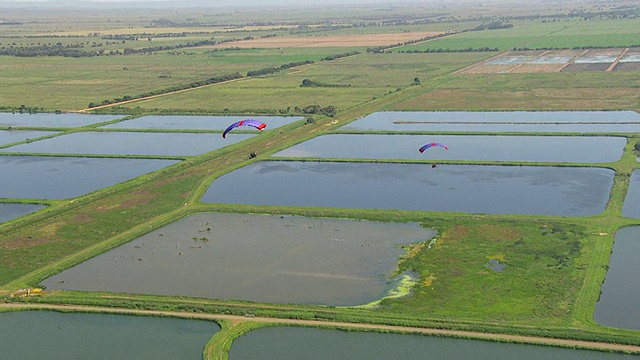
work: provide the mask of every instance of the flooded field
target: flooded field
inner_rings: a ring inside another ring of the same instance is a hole
[[[48,131],[22,130],[0,130],[0,146],[1,146],[30,139],[38,138],[44,136],[53,134],[56,132]]]
[[[3,359],[42,359],[55,360],[84,359],[129,359],[133,360],[184,359],[202,359],[202,353],[208,340],[221,329],[214,322],[206,321],[155,317],[78,313],[64,313],[48,311],[22,311],[14,312],[0,313],[0,345]]]
[[[45,205],[33,204],[7,203],[0,203],[0,223],[8,221],[31,213],[36,211],[45,207]]]
[[[462,212],[471,213],[555,215],[562,216],[589,216],[602,212],[608,200],[612,185],[614,172],[608,169],[600,168],[473,165],[452,165],[442,164],[435,168],[428,164],[357,163],[323,162],[264,161],[243,167],[214,180],[202,198],[202,202],[219,203],[288,206],[308,206]],[[227,189],[242,189],[242,191],[231,191]]]
[[[433,230],[423,228],[415,223],[404,224],[301,217],[241,214],[202,213],[184,218],[49,278],[42,283],[48,289],[60,289],[173,295],[266,302],[335,305],[360,305],[380,299],[396,285],[391,275],[396,269],[399,256],[405,252],[398,245],[427,241],[436,235]]]
[[[17,127],[15,126],[32,127],[67,128],[72,127],[80,127],[119,119],[125,117],[122,115],[95,115],[73,114],[66,113],[62,114],[47,113],[27,114],[0,113],[0,127],[6,126]]]
[[[247,119],[247,117],[235,116],[197,116],[161,115],[156,116],[145,116],[104,126],[104,128],[131,129],[166,129],[177,130],[181,129],[202,130],[223,130],[229,125],[235,122]],[[252,117],[267,124],[266,130],[274,129],[303,119],[303,117],[297,116],[293,117],[273,116]],[[246,130],[251,130],[251,128],[246,128]]]
[[[225,140],[218,134],[188,133],[121,132],[78,132],[10,147],[0,150],[8,152],[37,153],[70,154],[124,155],[189,156],[199,155],[211,151],[245,140],[254,136],[253,134],[229,134]]]
[[[274,154],[273,157],[292,157],[386,159],[427,160],[431,159],[444,160],[501,161],[575,162],[594,163],[611,162],[619,160],[626,144],[626,138],[618,137],[537,136],[494,136],[434,135],[385,135],[363,134],[336,134],[319,136]],[[434,148],[421,153],[417,150],[423,145],[430,142],[440,142],[448,145],[448,150],[441,148]]]
[[[306,359],[310,360],[341,359],[366,360],[375,359],[404,359],[408,360],[439,359],[444,360],[475,359],[480,360],[491,359],[552,360],[617,360],[637,358],[637,356],[593,351],[542,346],[494,342],[477,340],[405,334],[388,334],[368,332],[334,330],[311,328],[281,327],[271,327],[252,331],[241,336],[233,342],[229,355],[229,360],[248,359]]]
[[[635,170],[632,174],[630,181],[629,187],[622,210],[622,216],[633,218],[640,218],[640,170]]]
[[[639,67],[628,67],[624,69],[619,69],[621,62],[628,64],[635,63],[640,66],[640,58],[633,52],[633,48],[606,48],[608,49],[568,50],[551,50],[509,51],[488,60],[481,62],[457,72],[457,74],[504,73],[533,73],[540,72],[545,73],[575,71],[617,71],[624,70],[637,71]],[[586,64],[599,66],[582,66]],[[539,66],[547,64],[546,68]]]
[[[578,111],[532,112],[525,111],[503,112],[430,112],[396,111],[394,112],[376,112],[346,125],[340,130],[361,131],[445,131],[468,132],[519,132],[524,133],[547,132],[587,133],[600,132],[640,132],[640,114],[633,111]]]
[[[32,156],[0,156],[0,197],[7,198],[64,199],[84,195],[99,189],[132,179],[139,176],[168,166],[179,162],[174,160],[146,159],[58,157]]]
[[[594,317],[596,322],[605,326],[640,330],[640,287],[640,279],[637,275],[640,269],[640,226],[632,226],[619,229],[615,235],[613,248],[610,258],[610,264],[602,287],[600,299],[597,303]]]

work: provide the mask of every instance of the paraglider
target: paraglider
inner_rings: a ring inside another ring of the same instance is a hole
[[[247,119],[248,120],[243,120],[236,122],[232,124],[226,128],[222,135],[223,138],[226,138],[226,134],[233,129],[240,126],[250,126],[255,128],[259,130],[263,130],[266,126],[266,124],[262,122],[257,120]]]
[[[445,148],[445,150],[448,150],[448,146],[439,142],[431,142],[433,143],[428,143],[423,146],[419,149],[419,152],[422,153],[426,150],[432,147],[436,147],[437,146]],[[431,166],[432,168],[436,168],[437,167],[437,163],[435,161]]]
[[[445,148],[445,150],[448,150],[448,146],[439,142],[431,142],[433,143],[428,143],[423,146],[419,149],[420,153],[423,153],[425,150],[435,146],[437,146]]]

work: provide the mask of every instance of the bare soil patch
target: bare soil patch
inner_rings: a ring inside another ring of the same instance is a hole
[[[520,238],[522,234],[520,232],[510,228],[496,225],[484,225],[479,228],[479,236],[481,236],[483,240],[496,241],[494,242],[511,241]]]
[[[615,71],[636,71],[640,72],[640,62],[621,62],[612,70]]]
[[[374,34],[348,35],[322,36],[290,37],[275,37],[245,40],[224,43],[211,46],[206,48],[227,48],[231,47],[246,48],[278,48],[287,47],[294,48],[317,47],[349,47],[372,46],[386,46],[427,37],[441,34],[443,32],[417,32],[413,33],[396,33]]]
[[[585,57],[596,56],[613,56],[617,57],[617,56],[621,55],[624,50],[625,49],[618,48],[616,49],[589,49],[586,54],[582,55]]]
[[[559,64],[525,64],[510,71],[512,73],[550,73],[558,71],[565,64]]]
[[[577,72],[592,71],[590,72],[597,71],[605,71],[612,63],[574,63],[569,65],[562,70],[564,72]]]

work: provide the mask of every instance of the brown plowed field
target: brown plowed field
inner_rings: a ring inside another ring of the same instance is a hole
[[[221,43],[207,48],[227,48],[231,47],[246,48],[283,48],[323,47],[359,47],[386,46],[424,38],[441,34],[443,32],[418,32],[414,33],[396,33],[374,34],[351,35],[288,37],[272,37]]]
[[[615,71],[640,71],[640,62],[621,62],[612,70]]]
[[[605,71],[612,63],[573,63],[564,68],[562,72],[573,72],[594,71]]]

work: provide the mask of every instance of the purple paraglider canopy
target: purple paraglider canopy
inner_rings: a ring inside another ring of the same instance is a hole
[[[232,124],[226,128],[222,135],[223,138],[226,138],[226,134],[233,129],[240,126],[250,126],[255,128],[259,130],[263,130],[266,126],[266,124],[262,122],[257,120],[247,119],[248,120],[243,120],[236,122]]]
[[[448,150],[448,146],[439,142],[434,142],[426,144],[419,149],[420,153],[422,153],[427,149],[436,146],[442,147]]]

